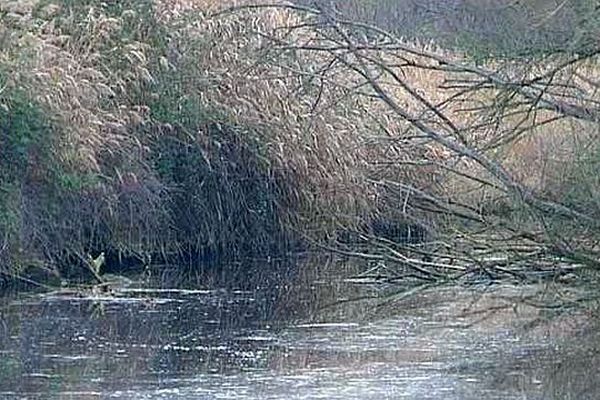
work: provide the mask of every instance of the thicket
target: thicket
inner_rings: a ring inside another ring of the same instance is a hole
[[[78,279],[98,254],[107,254],[106,266],[170,261],[196,263],[209,258],[229,259],[245,256],[275,254],[297,249],[305,237],[326,238],[338,227],[366,219],[372,208],[368,202],[373,191],[364,179],[362,156],[353,153],[360,141],[361,124],[350,103],[324,111],[321,116],[310,115],[310,98],[319,89],[324,99],[344,93],[334,88],[309,88],[300,78],[287,76],[286,69],[304,61],[291,59],[279,78],[265,76],[278,73],[267,63],[257,62],[260,41],[245,32],[270,29],[284,18],[293,21],[293,16],[269,11],[247,23],[246,19],[225,21],[210,18],[209,14],[222,5],[218,2],[199,3],[139,1],[4,1],[0,3],[0,28],[1,112],[0,271],[4,280],[37,278]],[[298,95],[283,97],[292,87]]]
[[[80,272],[88,257],[107,252],[110,265],[122,260],[181,257],[192,263],[210,255],[233,257],[286,251],[300,242],[372,261],[371,272],[396,280],[408,277],[437,282],[468,276],[507,277],[558,276],[597,268],[598,252],[598,155],[598,49],[593,40],[575,39],[573,47],[550,48],[527,57],[491,57],[487,50],[473,61],[473,54],[401,37],[332,7],[306,7],[282,3],[272,6],[251,6],[249,2],[124,1],[115,3],[64,0],[51,2],[0,2],[0,128],[0,235],[0,272],[14,277],[33,267],[63,278]],[[589,38],[596,25],[590,22],[578,37]]]
[[[287,250],[292,243],[283,222],[296,205],[288,192],[295,189],[287,179],[286,172],[273,166],[267,155],[268,142],[259,140],[256,126],[237,122],[221,107],[202,98],[213,89],[210,67],[195,57],[217,44],[219,27],[204,37],[186,32],[193,24],[181,15],[165,15],[152,1],[129,1],[114,3],[66,0],[55,2],[2,2],[0,33],[0,270],[3,280],[40,274],[65,278],[81,276],[88,259],[106,251],[113,263],[124,259],[146,261],[149,254],[161,260],[177,257],[194,260],[205,257],[233,258],[239,255]]]
[[[546,279],[556,281],[584,275],[593,281],[598,265],[598,219],[596,174],[591,174],[598,152],[598,42],[590,39],[596,33],[598,8],[588,2],[578,2],[580,24],[565,26],[578,32],[565,46],[552,47],[553,43],[525,55],[515,51],[510,54],[495,50],[474,58],[471,52],[405,38],[360,19],[350,18],[352,7],[348,2],[338,6],[335,1],[308,5],[244,6],[222,15],[249,18],[267,8],[304,16],[300,24],[280,24],[277,28],[257,35],[266,42],[261,49],[276,66],[286,65],[291,55],[308,60],[289,72],[330,87],[342,88],[368,121],[376,122],[368,143],[360,147],[369,166],[366,180],[379,188],[374,200],[388,212],[396,212],[406,219],[417,216],[435,226],[437,233],[429,244],[398,243],[366,231],[360,236],[369,245],[366,252],[357,251],[355,244],[338,247],[337,252],[373,261],[370,273],[393,281],[413,278],[439,283],[471,276],[491,282],[497,279]],[[561,7],[540,12],[539,17],[552,19],[562,11]]]

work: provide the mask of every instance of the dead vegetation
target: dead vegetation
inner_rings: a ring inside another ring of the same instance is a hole
[[[269,32],[260,32],[262,56],[282,68],[288,64],[291,54],[305,61],[289,70],[298,77],[318,78],[325,84],[345,91],[344,101],[352,100],[360,121],[351,124],[365,129],[359,137],[369,144],[358,148],[366,165],[367,182],[377,187],[378,212],[396,213],[406,220],[420,216],[438,226],[438,241],[429,247],[398,244],[367,233],[362,237],[380,251],[362,253],[352,248],[337,249],[340,253],[376,261],[389,280],[404,276],[407,271],[426,280],[446,280],[475,273],[495,279],[501,276],[557,278],[579,268],[597,269],[598,263],[596,236],[597,227],[596,184],[585,170],[597,153],[598,101],[597,85],[591,77],[597,76],[597,49],[582,48],[580,53],[554,54],[522,62],[495,60],[478,66],[462,55],[404,40],[374,26],[347,19],[332,8],[280,5],[236,7],[234,11],[221,14],[221,18],[249,18],[264,9],[279,9],[305,16],[302,24],[283,24]],[[311,109],[316,115],[326,102],[320,102]],[[586,162],[575,161],[585,154]]]
[[[228,257],[286,251],[299,241],[373,261],[370,270],[394,280],[408,275],[430,281],[445,281],[465,276],[511,277],[568,275],[580,267],[597,268],[598,181],[593,167],[597,162],[598,107],[597,52],[554,54],[526,62],[494,60],[480,66],[458,52],[446,51],[431,44],[401,39],[367,23],[350,20],[332,10],[293,5],[283,2],[259,7],[250,2],[179,1],[128,1],[110,5],[91,0],[84,2],[31,2],[30,7],[8,1],[0,2],[0,106],[5,123],[0,132],[0,145],[9,151],[0,160],[0,269],[11,277],[34,265],[65,277],[65,267],[105,250],[111,263],[126,258],[185,256],[193,264],[201,254],[219,254]],[[340,243],[340,232],[355,231],[359,243]],[[373,230],[372,221],[386,221],[387,227]],[[419,240],[410,240],[411,230],[419,231]],[[9,167],[21,159],[19,169]],[[356,249],[366,242],[368,250]]]

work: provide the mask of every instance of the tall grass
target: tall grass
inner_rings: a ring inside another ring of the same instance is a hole
[[[303,16],[288,9],[274,8],[214,16],[214,12],[239,2],[151,0],[111,2],[59,0],[27,3],[15,11],[14,2],[0,1],[0,190],[0,271],[13,276],[34,265],[62,277],[78,273],[87,256],[106,251],[112,264],[120,258],[185,257],[193,262],[208,254],[226,258],[285,251],[302,238],[327,239],[342,227],[356,227],[376,218],[440,225],[455,203],[466,205],[470,212],[481,213],[486,201],[497,202],[501,193],[455,172],[490,179],[483,170],[424,136],[382,104],[366,82],[330,53],[304,51],[272,43],[332,44],[327,29],[304,24]],[[563,146],[561,131],[578,129],[569,118],[535,128],[538,120],[529,121],[532,133],[498,145],[497,139],[524,126],[518,114],[497,112],[506,93],[492,89],[461,95],[459,101],[447,101],[461,91],[447,85],[463,76],[440,71],[424,57],[372,52],[377,61],[387,63],[406,62],[400,72],[415,93],[386,76],[380,81],[409,113],[445,126],[414,93],[431,104],[444,104],[444,112],[463,127],[470,145],[494,157],[503,158],[510,173],[535,192],[578,200],[587,196],[576,190],[586,169],[570,168],[556,175],[546,172],[532,175],[527,157],[544,160],[535,168],[555,170],[560,163],[552,157]],[[410,45],[452,58],[460,55],[415,41]],[[535,74],[537,65],[526,71],[510,71],[506,74]],[[571,157],[582,142],[574,141],[568,151]],[[597,182],[588,180],[590,191]]]
[[[320,86],[294,76],[282,68],[276,69],[258,59],[261,42],[244,33],[249,29],[259,31],[296,18],[282,12],[266,12],[247,25],[248,19],[221,21],[205,18],[208,11],[224,4],[200,3],[132,1],[113,3],[62,0],[54,2],[34,2],[18,10],[11,9],[13,2],[1,2],[3,37],[0,54],[2,77],[2,166],[0,201],[1,267],[4,274],[16,275],[33,266],[60,277],[78,276],[87,257],[105,250],[111,259],[184,256],[191,261],[208,254],[226,258],[286,250],[303,235],[328,236],[339,224],[355,223],[370,212],[373,188],[365,184],[366,159],[357,150],[364,138],[357,134],[371,128],[354,109],[353,100],[344,100],[344,89],[325,89],[322,99],[329,104],[315,115],[310,99]],[[288,68],[303,61],[290,56]]]

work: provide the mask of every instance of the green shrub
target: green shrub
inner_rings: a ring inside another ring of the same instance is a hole
[[[51,128],[40,107],[17,91],[8,91],[0,96],[0,149],[0,176],[2,181],[15,183],[23,180],[29,169],[31,161],[44,161],[48,156],[48,148],[52,145]]]

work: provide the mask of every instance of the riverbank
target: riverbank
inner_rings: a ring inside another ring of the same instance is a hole
[[[348,21],[345,16],[313,8],[280,3],[267,7],[226,7],[240,2],[126,1],[115,4],[90,0],[83,2],[57,1],[1,2],[0,89],[0,284],[16,279],[55,285],[101,280],[104,273],[144,270],[150,264],[196,265],[260,257],[267,259],[309,249],[331,251],[366,260],[367,269],[392,279],[404,276],[438,282],[455,280],[466,274],[480,274],[490,279],[536,275],[588,279],[598,269],[598,194],[597,95],[592,77],[598,75],[597,58],[586,40],[530,57],[475,57],[470,51],[444,48],[438,43],[400,38],[364,22]],[[595,32],[594,24],[572,25],[588,34]]]

